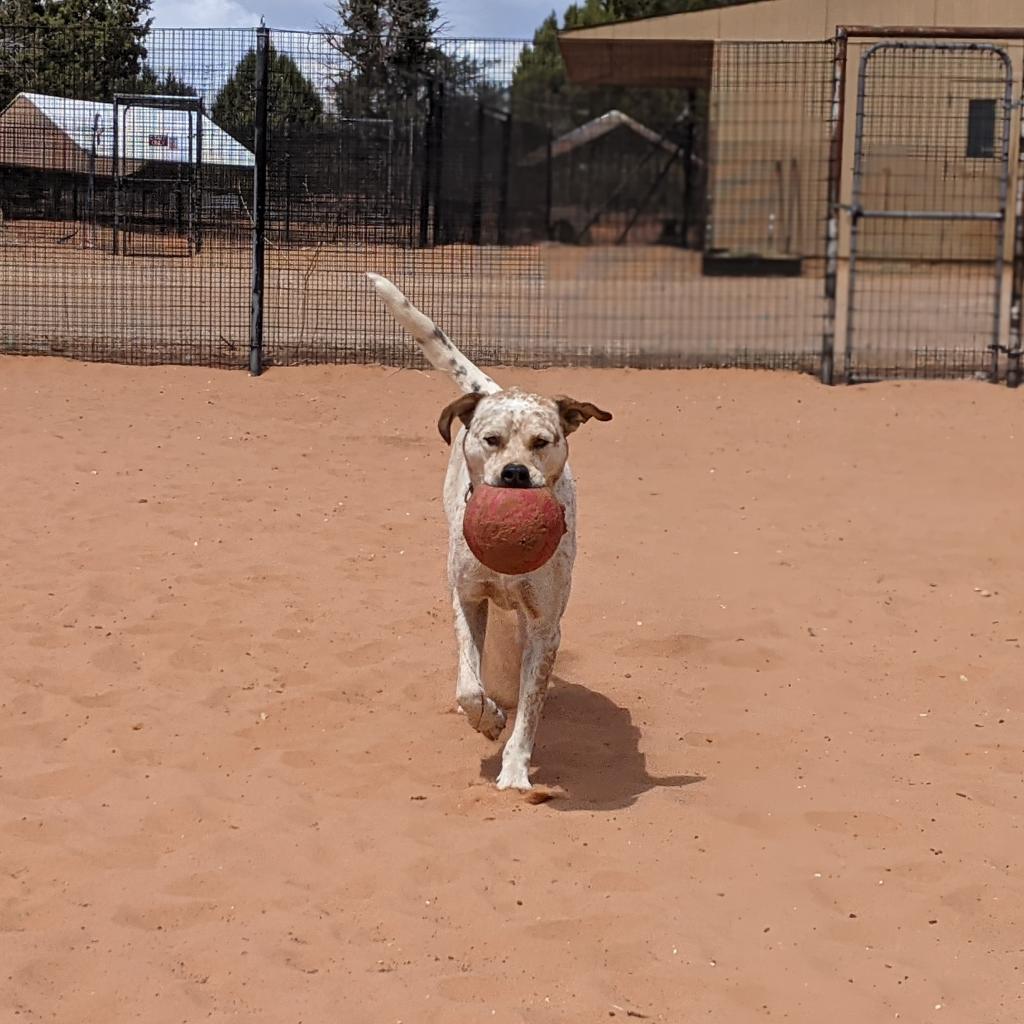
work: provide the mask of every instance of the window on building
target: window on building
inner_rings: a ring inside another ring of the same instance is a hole
[[[992,99],[971,99],[968,104],[967,158],[993,158],[995,154],[996,130],[996,101]]]

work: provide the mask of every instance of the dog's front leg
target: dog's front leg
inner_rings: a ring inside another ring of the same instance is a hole
[[[475,602],[465,601],[455,589],[453,593],[453,607],[459,658],[456,698],[472,727],[494,741],[504,729],[506,714],[485,694],[481,679],[481,659],[486,631],[488,606],[486,599]]]
[[[523,645],[519,700],[515,725],[502,755],[502,768],[497,780],[498,789],[532,789],[529,777],[530,761],[550,678],[560,641],[560,631],[557,624],[552,629],[547,623],[527,620]]]

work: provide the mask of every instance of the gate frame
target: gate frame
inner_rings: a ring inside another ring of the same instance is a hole
[[[841,213],[852,214],[851,205],[844,203],[842,190],[846,159],[845,131],[849,40],[994,41],[998,44],[1024,43],[1024,27],[998,26],[933,26],[849,24],[836,26],[834,38],[834,88],[832,108],[832,132],[829,167],[828,207],[826,213],[826,261],[825,284],[826,310],[822,349],[822,383],[834,384],[835,344],[840,325],[845,338],[847,324],[839,322],[839,298],[842,280],[849,280],[849,270],[844,268]],[[1003,350],[1008,357],[1007,384],[1014,388],[1024,380],[1024,261],[1024,115],[1014,119],[1011,112],[1011,131],[1017,123],[1017,166],[1008,166],[1016,198],[1012,226],[1015,240],[1009,302],[1008,346]],[[1016,55],[1022,62],[1019,86],[1024,90],[1024,52]],[[1024,99],[1012,100],[1010,111],[1024,109]],[[843,377],[846,384],[851,382],[844,366]],[[1004,244],[1007,225],[1004,220]]]
[[[998,381],[1001,346],[1003,281],[1007,232],[1007,207],[1011,172],[1009,156],[1014,84],[1013,64],[1007,50],[993,43],[966,40],[911,39],[881,40],[869,46],[861,55],[858,67],[853,176],[851,195],[846,324],[845,329],[844,375],[847,383],[856,382],[852,370],[857,262],[861,220],[870,219],[997,222],[999,226],[996,255],[993,264],[996,281],[992,341],[988,346],[991,352],[990,381]],[[869,64],[874,56],[882,51],[940,53],[990,53],[1001,60],[1005,73],[1003,86],[1002,137],[1000,157],[1002,170],[996,210],[991,212],[938,210],[866,210],[860,204],[863,176],[863,135]]]
[[[202,198],[203,122],[205,107],[202,97],[115,93],[113,97],[112,171],[114,208],[113,215],[113,255],[127,255],[127,242],[119,246],[121,234],[121,197],[124,179],[129,176],[124,174],[125,157],[123,151],[122,120],[133,107],[146,107],[154,109],[183,111],[189,116],[189,139],[188,166],[190,173],[190,200],[188,206],[188,225],[186,237],[189,257],[196,254],[202,249]],[[193,149],[191,120],[195,116],[195,144]]]

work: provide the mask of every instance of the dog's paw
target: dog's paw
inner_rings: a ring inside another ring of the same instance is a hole
[[[527,792],[533,788],[529,778],[528,764],[516,763],[514,764],[504,764],[496,782],[496,786],[500,790],[515,789]]]
[[[484,697],[480,717],[476,725],[476,729],[490,740],[497,740],[506,725],[506,713],[489,698]]]
[[[458,710],[465,716],[472,727],[489,739],[496,740],[504,729],[506,722],[506,713],[481,691],[467,698],[460,697],[457,702]]]

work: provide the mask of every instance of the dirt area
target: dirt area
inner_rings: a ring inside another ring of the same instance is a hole
[[[506,374],[524,385],[594,401],[616,413],[612,424],[589,424],[572,439],[581,500],[580,558],[555,681],[535,754],[536,782],[562,788],[564,796],[538,806],[492,788],[499,751],[452,712],[454,649],[443,585],[445,542],[439,495],[446,452],[432,425],[451,388],[432,374],[355,367],[276,370],[261,378],[185,368],[149,369],[0,359],[0,444],[5,514],[0,530],[0,962],[0,1016],[6,1022],[371,1022],[587,1024],[605,1020],[1015,1023],[1024,1017],[1022,823],[1024,740],[1021,441],[1024,436],[1022,394],[973,382],[826,389],[803,377],[736,372],[554,371]]]
[[[361,236],[304,246],[285,246],[272,237],[267,248],[264,320],[265,358],[277,365],[344,362],[419,365],[364,280],[367,270],[391,276],[477,360],[524,365],[672,367],[735,366],[818,372],[827,311],[823,260],[805,259],[800,278],[703,276],[701,254],[660,245],[584,246],[550,244],[508,247],[451,245],[430,249],[406,248]],[[101,237],[97,248],[83,248],[81,226],[71,222],[13,221],[0,229],[0,272],[5,284],[6,322],[0,326],[0,353],[56,354],[139,364],[168,363],[230,367],[248,366],[251,255],[247,238],[210,237],[199,255],[188,257],[181,239],[159,240],[142,255],[115,257]],[[862,260],[855,305],[854,364],[859,377],[969,377],[990,369],[995,277],[990,266],[875,264]],[[836,368],[843,367],[845,341],[838,339]]]
[[[733,363],[814,371],[818,364],[826,309],[821,261],[809,262],[805,276],[797,279],[704,278],[699,254],[663,246],[445,246],[434,249],[402,248],[361,237],[302,247],[267,246],[264,341],[268,358],[277,364],[351,362],[409,364],[409,347],[376,301],[363,276],[368,270],[394,277],[475,359],[530,364],[691,365]],[[0,327],[0,350],[47,354],[53,353],[137,363],[165,362],[223,366],[247,366],[251,260],[248,240],[209,239],[200,255],[188,258],[178,241],[164,255],[112,256],[107,250],[83,248],[74,223],[10,222],[0,234],[0,264],[9,315]]]

